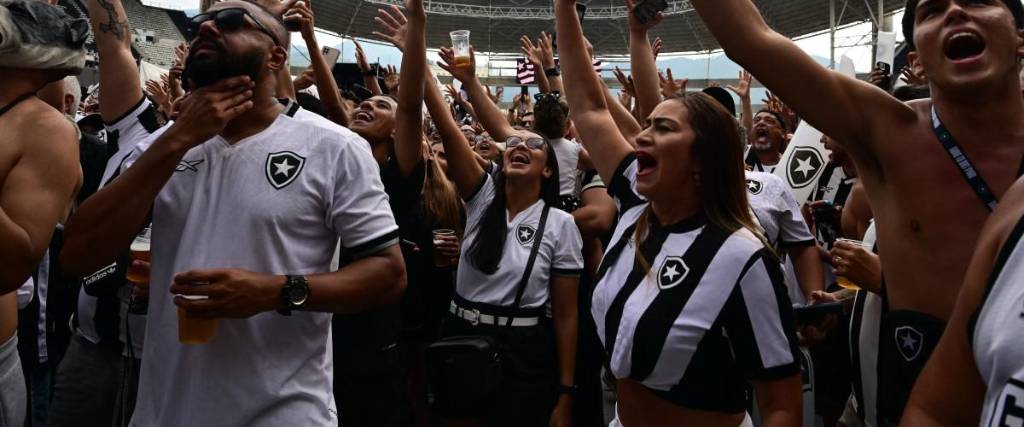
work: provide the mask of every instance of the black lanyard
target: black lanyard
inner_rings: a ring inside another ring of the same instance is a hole
[[[957,143],[952,135],[942,123],[933,104],[931,111],[931,115],[934,133],[947,152],[954,163],[959,169],[963,177],[990,211],[994,210],[998,204],[998,200],[965,153]]]
[[[36,93],[28,93],[22,95],[18,97],[8,104],[0,108],[0,116],[6,113],[23,101],[34,96]]]

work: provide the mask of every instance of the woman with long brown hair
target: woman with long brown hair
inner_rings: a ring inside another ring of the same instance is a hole
[[[637,136],[635,149],[620,133],[608,109],[602,84],[592,67],[573,0],[555,0],[556,23],[563,74],[573,76],[564,82],[576,129],[619,208],[619,221],[598,273],[592,297],[592,314],[618,387],[617,416],[612,425],[633,426],[693,425],[734,427],[753,425],[746,411],[749,406],[748,386],[754,386],[763,426],[798,426],[801,418],[801,386],[792,311],[779,262],[757,231],[748,203],[742,163],[742,146],[734,120],[712,97],[702,94],[676,96],[659,103],[650,113],[644,130]]]

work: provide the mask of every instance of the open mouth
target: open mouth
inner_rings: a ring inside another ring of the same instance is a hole
[[[637,175],[639,176],[648,175],[656,169],[658,163],[656,159],[648,153],[641,151],[636,151],[637,168]]]
[[[490,143],[485,141],[482,141],[478,143],[478,149],[481,151],[487,151],[491,148],[491,144]]]
[[[363,122],[368,123],[373,121],[373,115],[368,112],[364,111],[357,111],[353,117],[353,122],[359,121]]]
[[[959,31],[950,36],[945,43],[944,52],[947,58],[954,61],[960,61],[974,58],[979,56],[985,51],[986,45],[985,41],[977,34],[969,31]]]
[[[529,155],[521,151],[514,152],[509,158],[509,161],[511,164],[528,165],[531,163],[531,159]]]

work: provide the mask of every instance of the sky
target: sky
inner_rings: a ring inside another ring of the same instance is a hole
[[[398,50],[389,45],[364,42],[363,46],[371,62],[378,62],[385,64],[398,65],[401,61],[401,56]],[[872,52],[870,47],[862,46],[858,47],[837,49],[836,54],[837,61],[843,55],[847,55],[853,60],[858,72],[870,72]],[[797,44],[806,52],[811,55],[828,59],[830,42],[828,33],[818,35],[797,40]],[[341,62],[354,62],[354,51],[351,41],[337,37],[326,32],[320,32],[318,36],[318,43],[322,46],[341,46],[342,53]],[[865,23],[847,28],[837,33],[837,44],[842,45],[856,44],[861,35],[870,34],[871,28],[870,24]],[[199,0],[142,0],[146,5],[185,10],[193,10],[198,9]],[[293,37],[293,45],[304,47],[304,43],[300,37]],[[898,23],[902,16],[902,11],[894,16],[893,22]],[[687,55],[688,58],[696,59],[707,58],[703,55]],[[866,39],[860,40],[860,44],[870,43],[870,35]],[[427,56],[433,60],[437,59],[435,54],[431,53]],[[309,62],[304,58],[296,58],[297,62]],[[897,41],[902,41],[902,35],[897,33]],[[726,76],[708,76],[712,78],[723,78]]]

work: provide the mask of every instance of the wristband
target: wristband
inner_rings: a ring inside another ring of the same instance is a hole
[[[578,386],[576,385],[569,386],[560,384],[558,387],[558,394],[564,394],[568,395],[572,397],[576,395],[578,390]]]
[[[545,76],[549,77],[553,77],[560,76],[560,71],[557,66],[552,68],[546,69],[544,71]]]

